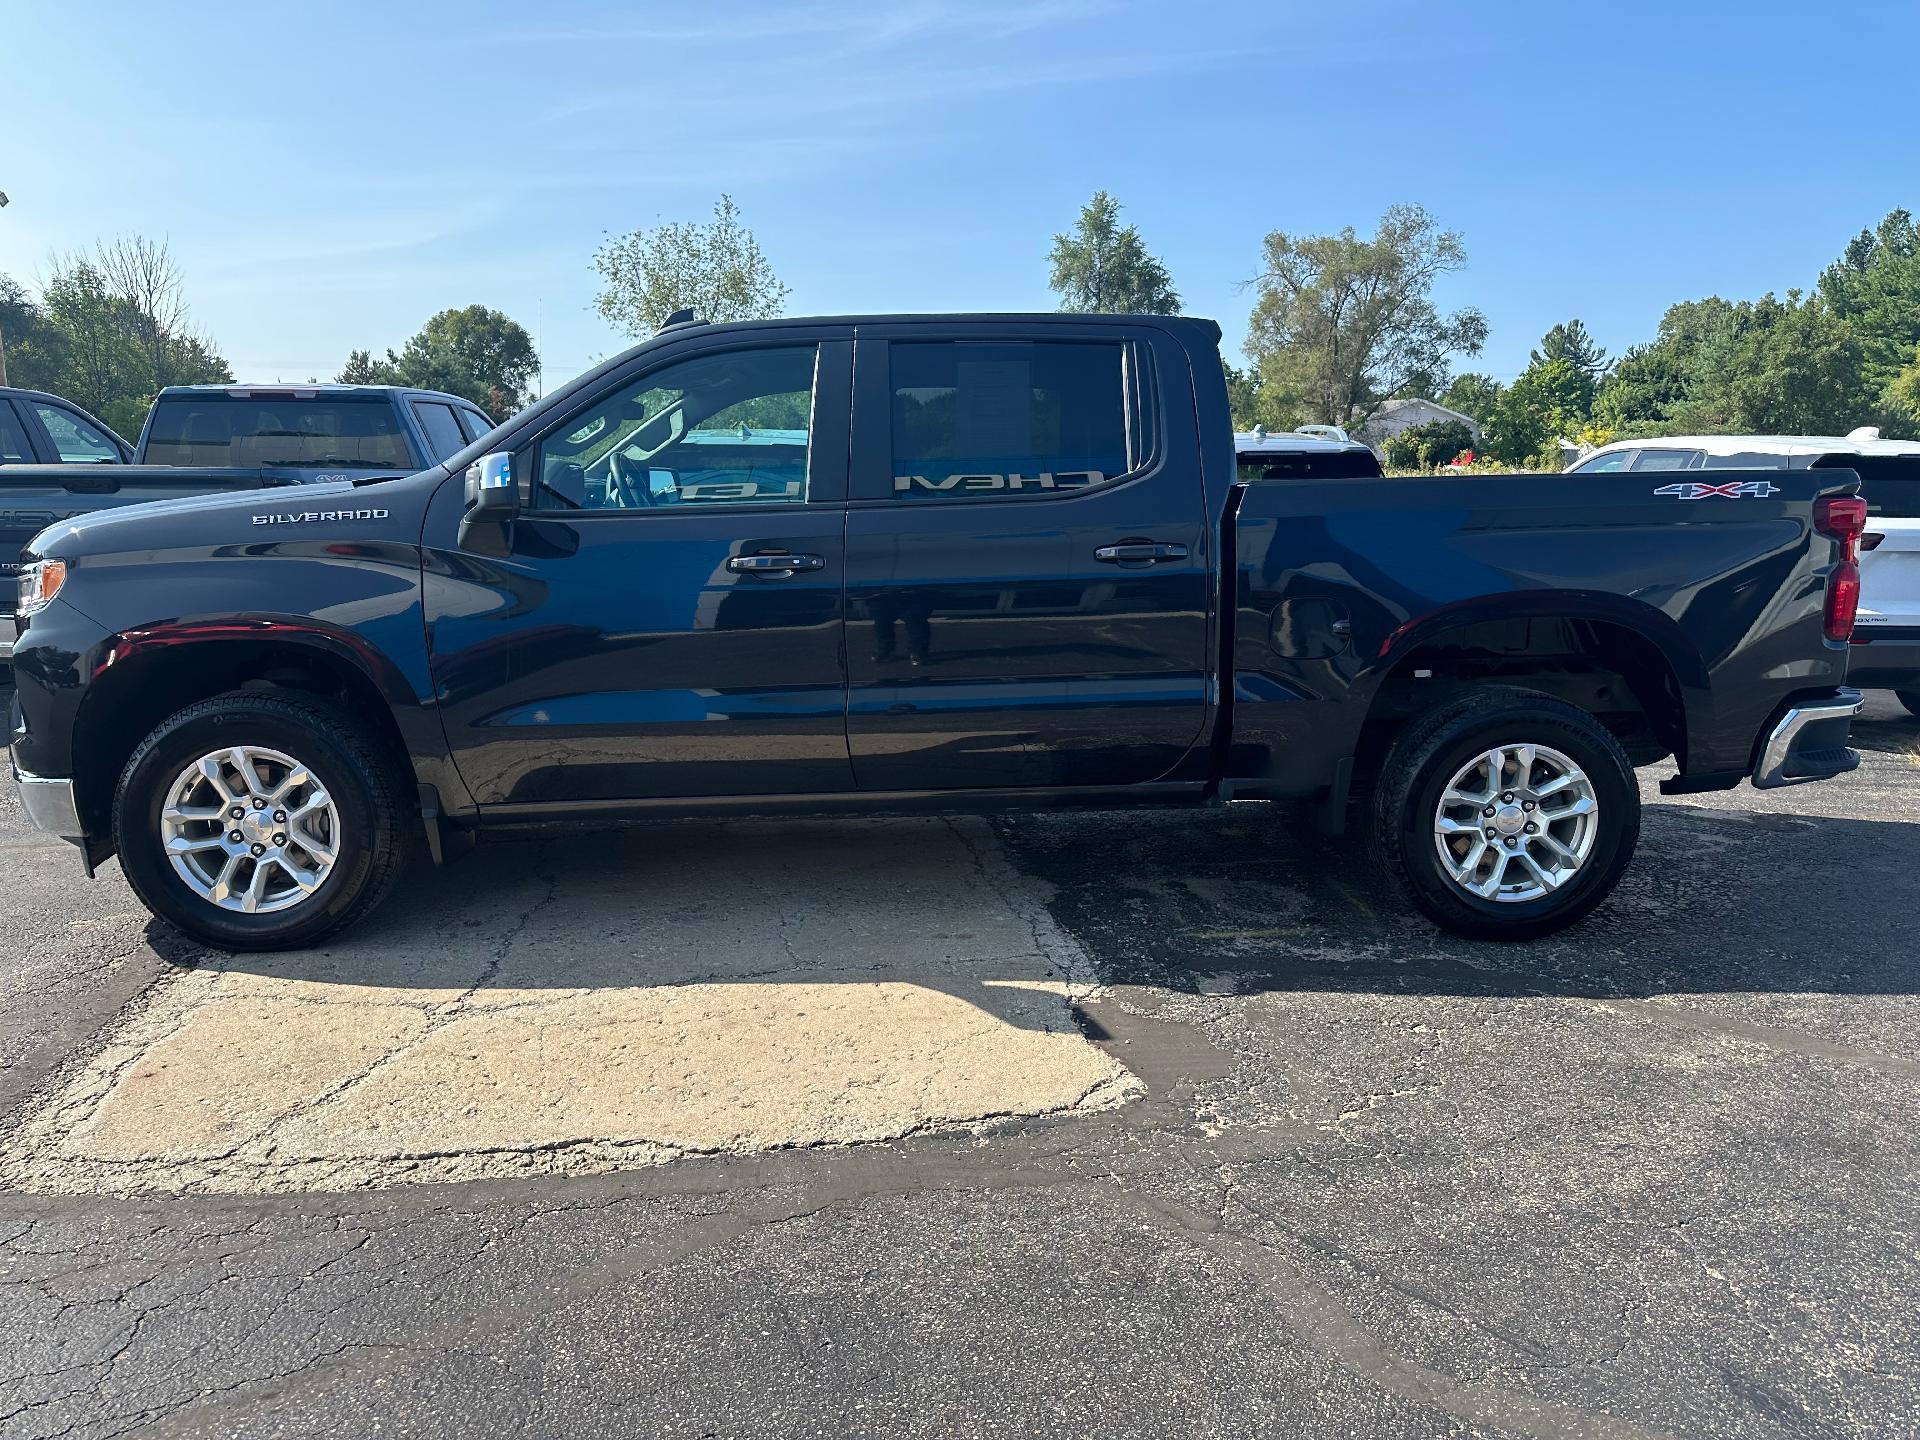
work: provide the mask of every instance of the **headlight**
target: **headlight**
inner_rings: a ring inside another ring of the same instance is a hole
[[[67,572],[66,562],[59,560],[34,560],[23,566],[18,577],[17,617],[25,618],[45,608],[58,594],[64,583]]]

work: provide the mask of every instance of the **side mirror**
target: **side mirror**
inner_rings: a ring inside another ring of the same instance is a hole
[[[519,498],[512,471],[512,456],[504,451],[484,456],[472,463],[465,472],[465,509],[457,540],[461,549],[503,558],[512,552],[513,522],[519,506]]]

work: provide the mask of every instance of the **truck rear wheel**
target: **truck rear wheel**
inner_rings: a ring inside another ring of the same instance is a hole
[[[1898,689],[1894,691],[1895,696],[1902,705],[1912,715],[1920,718],[1920,689],[1910,689]]]
[[[1491,686],[1470,691],[1409,722],[1391,748],[1373,799],[1371,838],[1376,855],[1420,911],[1447,930],[1474,938],[1516,940],[1550,934],[1587,914],[1611,893],[1634,852],[1640,825],[1639,789],[1631,766],[1616,738],[1589,713],[1538,692]]]
[[[375,906],[397,878],[405,854],[396,766],[341,710],[314,698],[238,691],[190,706],[164,722],[138,747],[122,772],[114,804],[114,832],[124,874],[146,907],[196,940],[226,951],[270,950],[308,945],[354,922]]]

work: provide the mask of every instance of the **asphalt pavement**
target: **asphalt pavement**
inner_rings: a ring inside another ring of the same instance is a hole
[[[112,866],[88,883],[69,847],[27,831],[9,794],[1,803],[0,970],[0,1436],[728,1436],[1865,1437],[1920,1435],[1920,945],[1920,724],[1878,695],[1855,730],[1864,769],[1836,784],[1664,799],[1649,770],[1642,850],[1614,900],[1562,937],[1514,948],[1444,938],[1399,908],[1359,851],[1270,808],[961,820],[717,821],[492,849],[409,880],[363,930],[300,956],[216,957],[149,923]]]

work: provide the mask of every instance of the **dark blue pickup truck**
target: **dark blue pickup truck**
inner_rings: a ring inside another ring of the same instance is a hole
[[[187,500],[57,524],[36,538],[24,582],[11,750],[28,816],[80,845],[90,868],[114,852],[146,905],[203,941],[237,950],[307,944],[364,914],[393,884],[412,840],[438,858],[472,837],[699,813],[1303,801],[1333,830],[1359,817],[1379,866],[1434,921],[1469,935],[1520,939],[1564,926],[1606,898],[1633,853],[1640,819],[1633,766],[1675,757],[1672,792],[1826,779],[1858,764],[1846,736],[1859,696],[1844,686],[1864,506],[1848,471],[1723,472],[1679,488],[1634,477],[1242,478],[1213,323],[1184,317],[916,316],[671,324],[436,467],[405,478]]]

